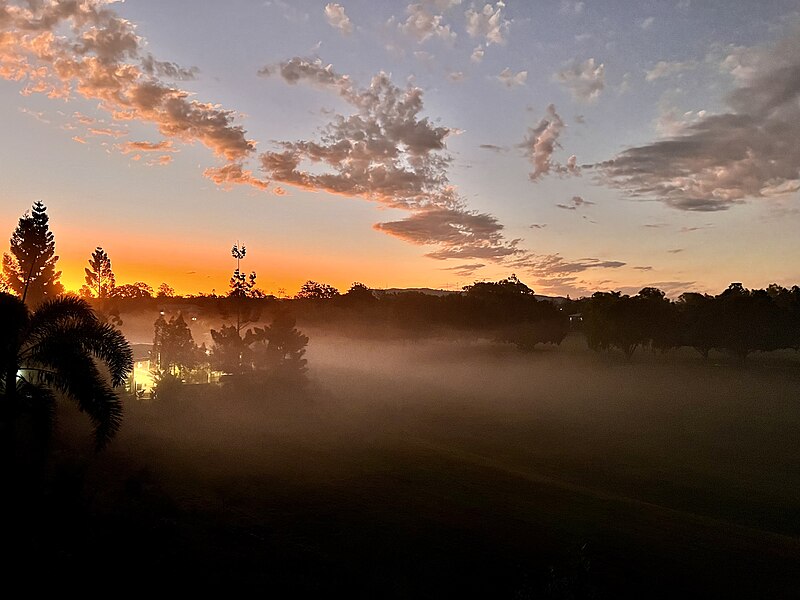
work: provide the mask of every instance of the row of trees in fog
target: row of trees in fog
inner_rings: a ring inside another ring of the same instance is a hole
[[[644,288],[635,296],[622,295],[618,292],[598,292],[578,303],[582,311],[583,326],[589,347],[595,350],[618,349],[630,357],[638,347],[662,351],[680,347],[693,347],[706,358],[711,350],[723,351],[744,359],[751,353],[757,351],[767,352],[782,349],[800,349],[800,287],[794,286],[790,289],[773,284],[765,289],[748,290],[739,283],[733,283],[717,296],[695,293],[684,293],[675,301],[666,298],[662,291],[654,288]]]

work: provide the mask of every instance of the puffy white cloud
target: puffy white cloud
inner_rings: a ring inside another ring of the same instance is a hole
[[[495,78],[507,87],[511,88],[525,85],[528,73],[527,71],[521,71],[515,74],[508,66]]]
[[[800,191],[800,81],[800,31],[795,31],[772,46],[734,50],[723,62],[723,67],[731,71],[739,85],[726,98],[730,111],[722,114],[697,116],[673,137],[626,150],[613,159],[598,166],[607,183],[624,190],[632,197],[660,200],[676,208],[695,211],[725,210],[749,198],[768,197]]]
[[[340,31],[343,35],[347,36],[351,34],[353,30],[353,26],[342,5],[337,3],[328,3],[324,9],[325,16],[329,24],[332,27]]]
[[[554,76],[555,80],[565,86],[571,93],[574,99],[583,102],[594,102],[605,88],[604,65],[596,63],[594,58],[590,58],[583,62],[574,60]]]
[[[556,107],[552,104],[547,107],[546,114],[534,128],[529,128],[528,134],[521,145],[532,164],[533,168],[529,176],[532,181],[538,181],[544,176],[552,172],[560,175],[579,174],[580,168],[574,155],[569,157],[566,164],[562,164],[553,160],[553,154],[560,145],[558,140],[565,126],[564,122],[556,111]]]
[[[510,21],[503,18],[503,10],[506,5],[502,2],[498,2],[493,6],[490,4],[485,4],[481,10],[469,9],[465,12],[467,33],[473,38],[482,38],[487,45],[492,44],[502,45],[506,42]]]
[[[410,4],[407,8],[408,18],[403,22],[398,24],[398,29],[402,32],[414,38],[420,43],[424,42],[433,37],[446,41],[453,41],[456,37],[456,33],[452,31],[450,25],[442,23],[444,18],[441,14],[434,14],[429,8],[438,8],[435,3],[427,2],[429,3],[416,3]]]
[[[162,81],[160,77],[179,79],[192,76],[195,71],[183,69],[171,63],[157,61],[142,50],[143,42],[130,22],[117,16],[104,0],[84,0],[80,2],[33,2],[22,5],[0,4],[0,78],[26,82],[23,93],[45,93],[52,97],[66,98],[74,94],[98,101],[101,108],[111,113],[118,120],[137,120],[154,124],[162,135],[186,142],[200,142],[227,160],[240,160],[254,150],[254,143],[246,138],[242,127],[234,124],[236,113],[216,106],[191,99],[189,93]]]

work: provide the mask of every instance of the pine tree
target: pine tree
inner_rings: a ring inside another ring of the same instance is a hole
[[[112,295],[112,292],[115,287],[115,278],[112,268],[111,262],[107,254],[102,248],[98,246],[89,261],[90,268],[85,268],[85,278],[86,284],[98,298],[103,299]]]
[[[64,289],[59,280],[61,272],[54,270],[59,257],[55,255],[55,245],[53,233],[49,229],[46,207],[40,200],[33,205],[32,213],[26,212],[20,219],[17,227],[13,233],[10,242],[11,255],[3,253],[3,273],[11,290],[29,304],[35,306],[45,299],[53,298],[63,293]]]

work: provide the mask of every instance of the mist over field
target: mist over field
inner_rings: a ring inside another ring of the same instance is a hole
[[[107,539],[107,529],[126,531],[126,538],[110,542],[122,560],[165,576],[302,594],[334,590],[356,597],[446,597],[483,594],[503,598],[659,596],[662,591],[788,597],[800,572],[800,482],[798,442],[800,374],[794,352],[757,359],[745,367],[720,357],[698,362],[695,352],[642,353],[629,362],[621,355],[591,353],[580,334],[570,334],[560,347],[524,353],[483,340],[446,338],[422,340],[354,339],[309,328],[309,383],[305,389],[266,389],[233,383],[214,389],[189,385],[179,398],[126,402],[125,426],[107,452],[92,454],[85,425],[67,412],[59,421],[71,456],[83,447],[64,480],[78,479],[93,514],[88,539]],[[90,540],[66,562],[93,554]]]

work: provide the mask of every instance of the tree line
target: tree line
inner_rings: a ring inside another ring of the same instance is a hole
[[[580,309],[588,346],[597,351],[617,349],[630,357],[638,347],[662,352],[681,347],[692,347],[706,358],[712,350],[726,352],[743,360],[750,354],[757,351],[766,352],[783,349],[800,349],[800,287],[786,288],[773,283],[765,289],[747,289],[740,283],[732,283],[727,289],[715,296],[697,293],[684,293],[674,301],[667,299],[663,291],[650,287],[643,288],[636,296],[623,295],[619,292],[598,292],[576,304]]]

